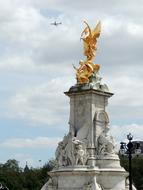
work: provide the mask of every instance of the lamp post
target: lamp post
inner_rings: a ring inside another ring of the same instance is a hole
[[[129,163],[129,190],[132,190],[132,154],[133,154],[137,155],[141,153],[140,145],[137,141],[135,150],[133,147],[134,147],[134,146],[132,142],[133,138],[132,134],[130,132],[127,136],[127,138],[129,142],[127,144],[124,142],[119,143],[121,144],[120,149],[120,154],[123,155],[128,155]]]

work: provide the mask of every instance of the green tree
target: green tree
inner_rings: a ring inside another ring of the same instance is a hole
[[[19,174],[20,173],[20,169],[18,165],[18,162],[15,160],[8,160],[5,164],[1,165],[0,170],[0,182],[4,185],[5,185],[11,190],[17,190],[21,188],[21,182]]]
[[[143,157],[141,156],[137,157],[134,157],[132,160],[132,173],[133,183],[137,189],[138,190],[143,190]],[[126,157],[120,157],[121,162],[121,166],[125,168],[126,171],[128,171],[128,158]]]
[[[13,159],[12,160],[8,160],[6,163],[2,164],[0,164],[0,182],[4,185],[5,185],[11,190],[37,190],[41,189],[41,188],[48,179],[47,171],[48,173],[48,171],[52,170],[55,165],[55,161],[53,160],[51,160],[44,165],[43,167],[39,168],[32,168],[24,170],[22,170],[19,166],[19,162]]]
[[[3,165],[3,169],[4,169],[8,171],[13,171],[17,172],[21,171],[21,167],[20,169],[19,164],[17,160],[14,159],[11,159],[7,160],[8,161],[4,164]]]

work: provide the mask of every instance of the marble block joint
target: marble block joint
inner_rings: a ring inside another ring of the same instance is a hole
[[[128,174],[120,165],[119,158],[116,151],[115,147],[115,143],[113,138],[110,133],[109,122],[109,118],[107,113],[106,108],[108,104],[108,99],[114,94],[110,92],[106,84],[102,85],[100,76],[97,80],[90,84],[78,84],[72,87],[71,87],[69,91],[64,93],[70,98],[70,108],[69,129],[69,133],[64,136],[63,140],[59,143],[55,153],[57,162],[57,166],[55,169],[48,173],[51,177],[49,181],[43,186],[41,190],[124,190],[128,189],[125,180]]]

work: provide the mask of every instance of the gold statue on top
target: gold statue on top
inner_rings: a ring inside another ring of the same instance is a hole
[[[89,79],[92,75],[97,73],[100,67],[98,64],[95,64],[92,62],[95,55],[95,51],[98,49],[96,47],[97,39],[100,35],[101,29],[101,24],[99,21],[98,23],[95,28],[96,29],[91,30],[91,29],[86,21],[83,22],[86,24],[86,27],[81,34],[81,38],[83,41],[84,55],[88,58],[84,61],[81,61],[79,62],[80,66],[78,69],[75,67],[74,67],[76,70],[76,74],[77,82],[81,84],[88,83],[89,83]]]

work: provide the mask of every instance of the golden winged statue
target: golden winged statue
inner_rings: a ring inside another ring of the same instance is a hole
[[[99,21],[98,23],[95,28],[96,29],[91,29],[86,21],[83,22],[86,24],[86,27],[81,34],[81,38],[83,41],[84,55],[87,57],[85,61],[81,61],[79,62],[80,66],[78,69],[75,67],[74,67],[76,70],[76,74],[77,82],[81,84],[88,83],[89,83],[89,78],[95,73],[97,73],[101,65],[95,64],[92,62],[94,57],[95,57],[95,53],[97,49],[96,47],[97,39],[100,35],[101,29],[101,24]]]

